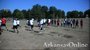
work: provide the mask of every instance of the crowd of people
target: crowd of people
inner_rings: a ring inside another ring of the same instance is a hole
[[[44,30],[44,27],[47,26],[52,26],[52,25],[64,27],[68,27],[75,28],[80,26],[82,29],[83,25],[83,20],[81,19],[77,20],[79,19],[72,19],[66,18],[62,20],[60,19],[48,19],[42,18],[44,19],[37,20],[37,23],[39,24],[37,24],[40,30],[40,31]],[[6,21],[7,21],[5,17],[2,17],[0,20],[0,36],[3,31],[5,28],[8,32],[8,30],[6,26]],[[20,20],[16,18],[14,18],[13,21],[13,28],[12,28],[14,32],[20,33],[19,32],[18,27],[20,27]],[[29,26],[30,26],[30,30],[33,31],[34,23],[35,19],[34,21],[34,18],[30,18],[32,19],[28,19],[26,25]]]
[[[70,27],[75,28],[80,26],[82,29],[83,24],[83,20],[81,19],[77,20],[79,19],[65,19],[61,22],[61,26],[66,27]]]

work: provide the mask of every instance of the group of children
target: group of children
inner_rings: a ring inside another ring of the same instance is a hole
[[[19,33],[18,28],[20,26],[20,22],[19,19],[15,18],[14,17],[13,24],[13,28],[14,32],[15,32]]]
[[[68,27],[70,27],[75,28],[80,26],[82,29],[83,25],[83,20],[81,18],[80,20],[76,19],[65,19],[61,22],[61,26]]]
[[[40,19],[40,20],[36,22],[39,24],[37,24],[41,31],[42,29],[43,31],[43,26],[46,24],[47,20],[45,19]],[[30,26],[30,30],[33,30],[34,24],[34,19],[33,18],[29,20],[27,20],[27,25]]]
[[[34,19],[33,18],[28,20],[27,21],[27,25],[30,26],[30,30],[33,30],[34,23]]]
[[[46,25],[49,26],[53,24],[55,24],[58,26],[61,26],[59,25],[63,26],[67,26],[76,27],[77,26],[78,28],[80,22],[81,29],[83,26],[83,20],[81,19],[79,23],[78,19],[74,20],[76,19],[65,19],[62,21],[58,19],[56,20],[47,19],[43,18],[45,19],[40,19],[40,20],[36,22],[39,24],[37,24],[40,30],[44,30],[44,26]],[[20,20],[16,18],[14,18],[13,21],[13,28],[14,32],[20,33],[19,32],[18,27],[20,27]],[[7,18],[3,17],[2,18],[0,21],[0,34],[1,36],[1,32],[3,31],[3,28],[6,28],[8,30],[6,26],[6,19]],[[27,25],[30,26],[30,30],[33,30],[34,24],[34,19],[33,18],[28,20],[27,21]],[[53,23],[53,22],[54,22],[55,23]]]

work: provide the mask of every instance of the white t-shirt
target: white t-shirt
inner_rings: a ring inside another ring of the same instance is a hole
[[[30,19],[30,23],[32,26],[34,21],[32,19],[31,21]]]
[[[0,19],[0,26],[2,22]]]
[[[20,24],[20,22],[21,21],[17,20],[17,24]]]
[[[52,20],[48,19],[48,23],[52,22],[50,21]]]
[[[43,24],[44,22],[43,18],[42,20],[41,18],[40,24]]]
[[[43,19],[45,24],[46,20],[46,19]]]
[[[14,19],[13,25],[17,26],[15,25],[17,25],[17,21],[15,20]]]

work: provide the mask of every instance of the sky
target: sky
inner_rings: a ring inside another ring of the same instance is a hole
[[[21,9],[19,10],[26,9],[27,10],[32,8],[33,5],[38,4],[42,6],[45,6],[43,5],[48,6],[49,9],[50,6],[54,6],[58,9],[64,10],[66,12],[74,10],[83,11],[83,12],[88,9],[90,9],[90,0],[0,0],[0,9],[10,9],[12,11],[15,9]]]

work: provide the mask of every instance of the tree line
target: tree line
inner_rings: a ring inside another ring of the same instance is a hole
[[[1,9],[0,12],[0,17],[5,16],[3,17],[9,18],[13,18],[26,19],[34,18],[37,19],[43,18],[50,19],[65,18],[85,18],[87,15],[90,19],[90,9],[89,9],[84,12],[75,10],[71,11],[68,11],[65,16],[65,11],[60,9],[58,9],[54,6],[49,7],[49,8],[46,6],[42,6],[38,4],[37,4],[33,6],[32,9],[25,10],[24,8],[23,10],[15,9],[12,13],[11,10],[5,9]]]

